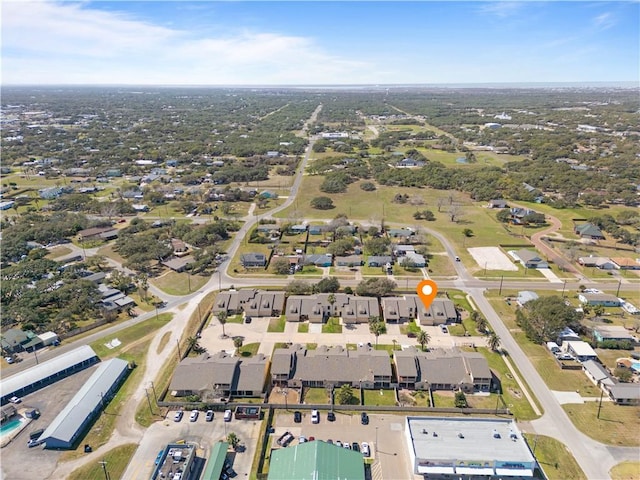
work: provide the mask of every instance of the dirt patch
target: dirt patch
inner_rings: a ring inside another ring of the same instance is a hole
[[[513,262],[499,247],[477,247],[467,249],[477,263],[479,267],[489,270],[517,271],[518,267]]]

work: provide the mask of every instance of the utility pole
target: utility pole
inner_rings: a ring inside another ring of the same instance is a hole
[[[103,466],[102,467],[105,477],[105,480],[110,480],[110,478],[106,467],[107,463],[105,460],[98,462],[99,463]]]
[[[565,296],[565,290],[567,281],[565,280],[563,284],[562,297],[563,299]]]
[[[176,340],[178,352],[179,358],[180,361],[182,358],[180,348],[179,340],[177,339]]]
[[[145,388],[145,392],[148,403],[148,404],[150,411],[151,415],[153,415],[153,411],[152,406],[149,395],[147,388]]]
[[[503,282],[504,276],[501,276],[501,278],[499,290],[499,295],[501,295],[503,284]]]
[[[154,398],[154,399],[157,406],[158,401],[157,399],[157,395],[155,389],[154,383],[155,382],[151,381],[151,387],[153,392]]]
[[[599,420],[600,416],[600,413],[602,405],[603,393],[604,393],[601,389],[601,392],[598,409],[597,413],[597,417]]]
[[[621,279],[619,279],[616,295],[617,298],[619,295],[620,290],[621,286]]]

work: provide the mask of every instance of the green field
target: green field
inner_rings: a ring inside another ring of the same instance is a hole
[[[91,462],[84,466],[73,471],[68,478],[70,480],[103,480],[107,475],[113,479],[121,478],[128,464],[135,452],[138,446],[137,444],[123,444],[105,453],[100,457],[100,461]],[[105,462],[106,474],[103,468],[102,461]]]
[[[582,404],[566,404],[562,406],[574,424],[581,432],[597,441],[611,445],[640,447],[640,437],[638,433],[640,429],[640,406],[619,406],[607,401],[603,402],[599,418],[597,418],[599,402],[595,401]]]
[[[578,464],[565,445],[553,438],[541,435],[525,434],[525,438],[531,450],[534,452],[537,459],[550,480],[586,480],[586,476]]]
[[[179,273],[172,271],[168,271],[161,275],[161,276],[150,279],[149,282],[169,295],[182,296],[198,290],[207,283],[210,278],[211,277],[199,275],[192,275],[186,272]]]
[[[171,321],[173,317],[173,313],[164,313],[124,329],[114,334],[96,341],[91,344],[91,346],[101,360],[102,359],[114,357],[131,346],[135,344],[148,335],[153,334],[159,329]],[[115,339],[121,341],[120,345],[112,349],[108,348],[105,344],[110,342]]]

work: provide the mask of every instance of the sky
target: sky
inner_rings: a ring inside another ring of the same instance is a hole
[[[534,1],[530,2],[382,1],[177,1],[44,1],[4,0],[0,6],[2,85],[118,84],[133,85],[331,85],[528,83],[640,82],[640,1]]]

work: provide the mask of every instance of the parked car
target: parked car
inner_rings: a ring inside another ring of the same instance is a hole
[[[446,334],[447,332],[448,334],[448,330],[446,326],[445,325],[441,325],[440,327],[442,332]]]
[[[195,422],[197,419],[199,415],[199,411],[194,409],[193,411],[192,409],[190,416],[190,420],[191,422]]]
[[[246,324],[250,324],[252,321],[252,317],[245,317],[245,322]]]
[[[183,415],[183,411],[181,410],[180,410],[176,412],[174,416],[174,422],[180,422],[182,419]]]
[[[344,441],[346,442],[343,442],[343,448],[351,450],[351,445],[348,441]]]
[[[29,448],[35,447],[40,445],[44,443],[44,440],[32,439],[30,439],[27,444]]]
[[[232,419],[232,412],[230,409],[226,409],[224,413],[224,417],[223,418],[225,422],[230,422]]]
[[[287,431],[277,439],[277,444],[283,447],[286,447],[295,437],[290,433],[292,432]]]
[[[356,442],[352,442],[352,450],[357,451],[355,452],[360,452],[360,447],[358,443]]]
[[[310,436],[308,439],[309,442],[315,441],[315,437],[314,436]]]
[[[335,421],[336,417],[335,418],[335,413],[333,411],[329,411],[327,415],[327,420],[331,422]]]
[[[6,356],[5,359],[8,364],[13,364],[15,362],[14,357],[10,356]]]
[[[364,425],[368,425],[369,422],[369,418],[367,413],[366,412],[362,412],[361,415],[361,424]]]
[[[294,414],[294,422],[297,423],[301,423],[302,419],[302,415],[300,411],[295,411]]]
[[[213,410],[208,410],[206,413],[205,420],[206,422],[210,422],[213,421],[214,417],[214,413]]]
[[[301,435],[297,438],[299,438],[299,444],[305,443],[307,442],[307,438],[302,435]]]
[[[318,424],[320,420],[319,414],[318,410],[312,410],[311,415],[311,422],[315,424]]]
[[[455,256],[455,260],[456,262],[460,262],[461,261],[459,256]]]
[[[368,443],[366,442],[362,442],[361,445],[361,450],[362,454],[366,457],[369,457],[370,455],[370,448]]]
[[[327,441],[326,439],[326,443],[331,444],[333,444],[334,443],[332,439],[328,439]]]
[[[160,462],[162,458],[164,451],[165,450],[160,450],[155,460],[155,465],[158,465]]]
[[[16,396],[13,396],[8,400],[12,403],[17,404],[21,403],[22,399]]]
[[[339,447],[342,447],[342,442],[338,440],[336,440],[335,445]]]

